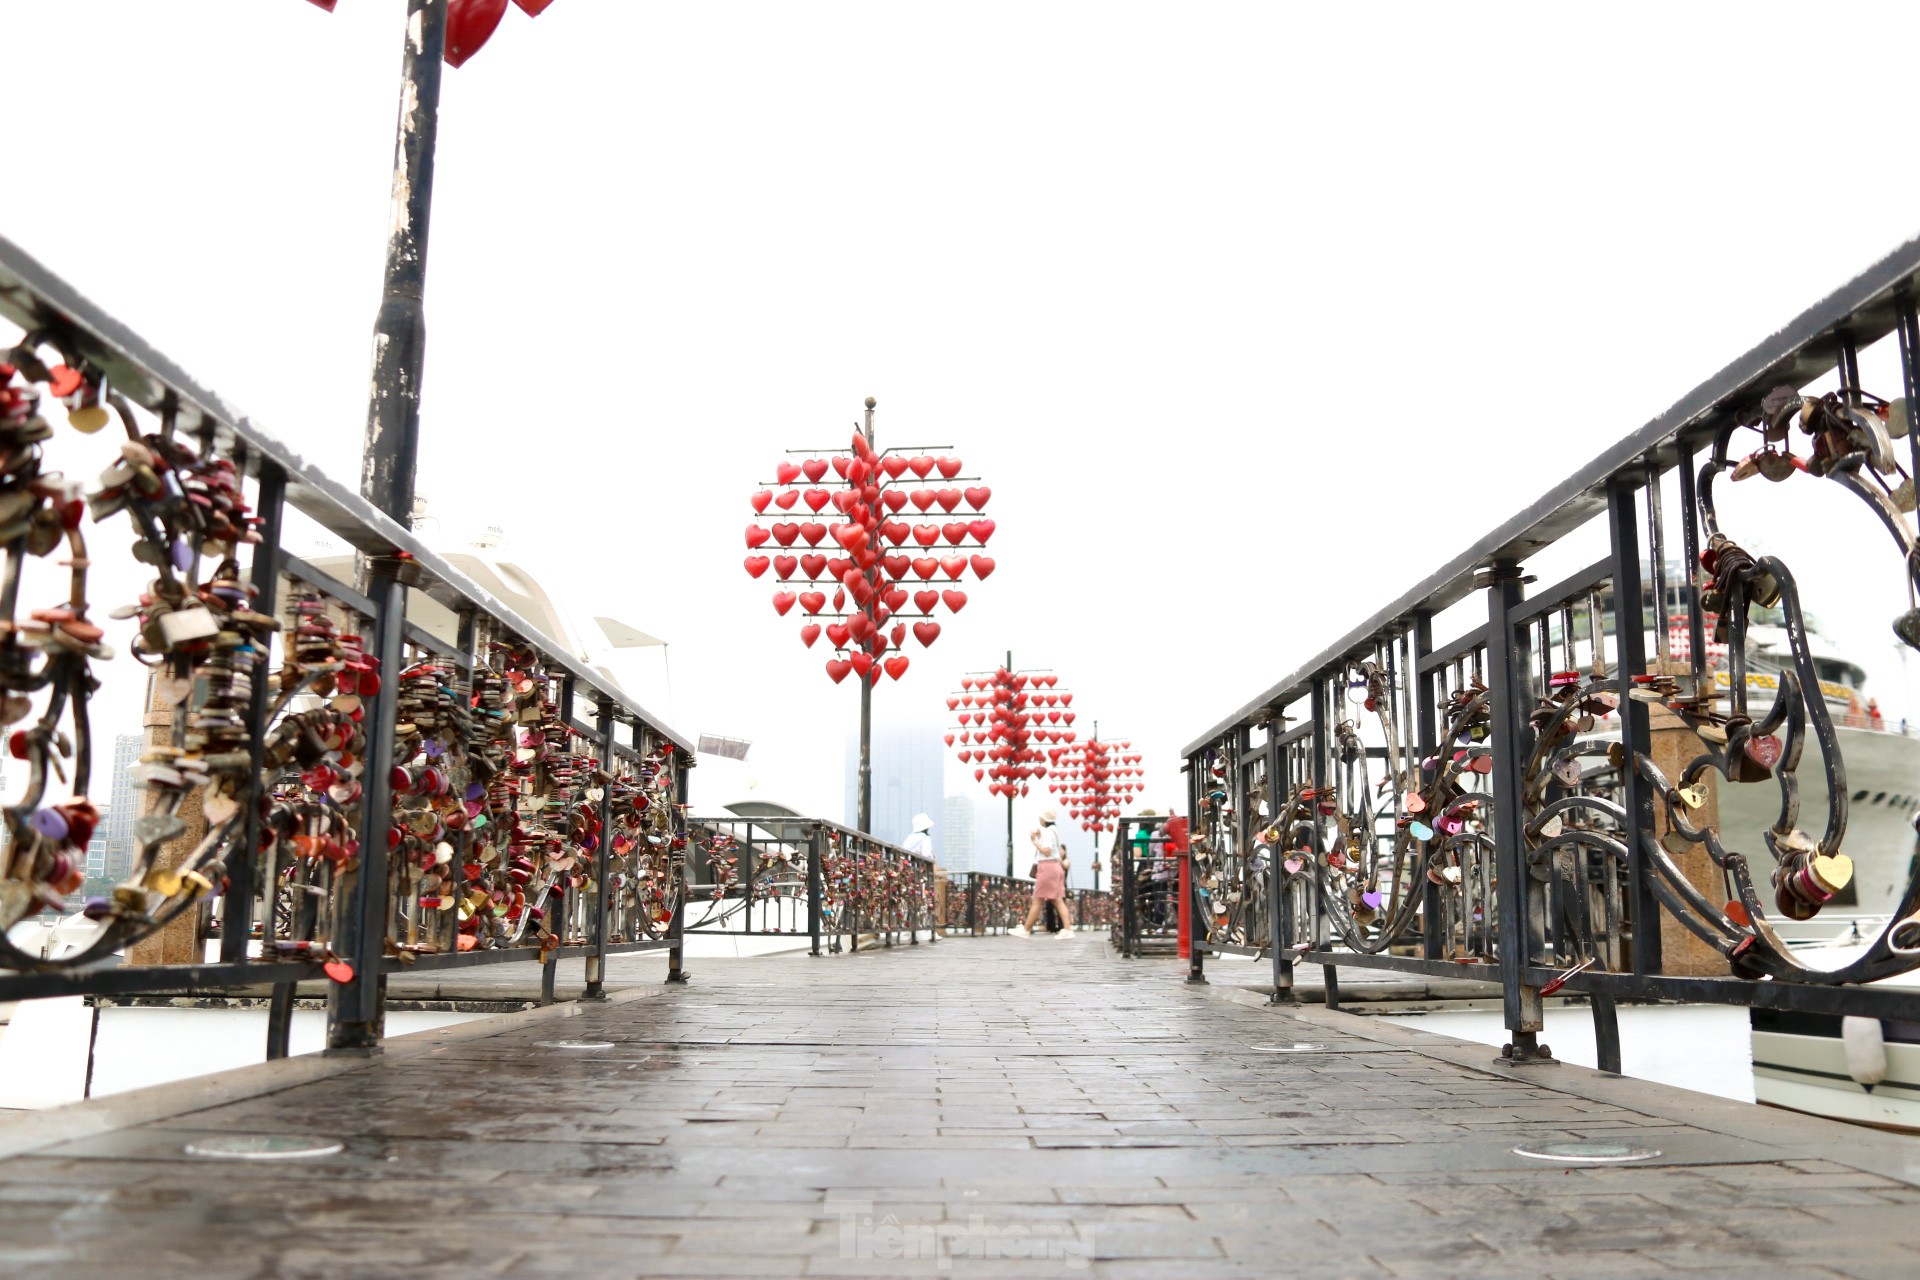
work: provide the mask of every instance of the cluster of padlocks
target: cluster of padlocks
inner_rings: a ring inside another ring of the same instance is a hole
[[[388,952],[401,958],[514,945],[547,949],[591,941],[604,857],[615,940],[661,937],[678,903],[684,828],[675,745],[657,740],[618,752],[610,772],[595,744],[562,717],[561,681],[531,644],[497,633],[464,661],[410,641],[398,671],[386,672],[370,650],[365,609],[296,577],[263,612],[260,584],[244,574],[240,549],[261,539],[230,440],[217,439],[204,417],[188,432],[170,407],[149,416],[45,334],[31,334],[0,358],[0,542],[7,560],[0,605],[0,707],[10,755],[28,770],[23,794],[5,810],[9,841],[0,859],[0,965],[11,968],[79,967],[139,940],[222,893],[252,893],[261,956],[331,960],[367,838],[386,842]],[[102,552],[98,527],[125,516],[132,557],[151,572],[147,587],[110,614],[127,625],[126,652],[149,669],[147,740],[132,772],[139,787],[127,876],[83,908],[101,928],[92,942],[55,959],[18,952],[4,930],[35,910],[63,910],[84,879],[88,846],[101,826],[88,699],[100,685],[92,666],[114,658],[106,629],[89,616],[88,569]],[[396,721],[390,774],[391,828],[374,837],[362,832],[373,699],[390,679]],[[119,422],[126,435],[93,485],[81,485],[42,465],[58,408],[73,431],[90,435]],[[43,604],[30,596],[43,588],[42,560],[64,571],[64,592]],[[232,884],[232,866],[248,866],[248,882]]]

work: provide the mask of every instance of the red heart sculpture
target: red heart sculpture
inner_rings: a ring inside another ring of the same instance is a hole
[[[971,567],[978,578],[983,580],[989,577],[995,568],[995,562],[992,558],[980,555],[973,555],[970,560]],[[952,575],[957,578],[958,574]]]
[[[903,643],[906,630],[905,624],[896,624],[889,635],[889,638],[893,646],[897,648]]]
[[[950,479],[958,475],[963,466],[961,458],[943,457],[935,464],[943,477]]]
[[[984,508],[991,496],[991,488],[984,486],[968,487],[964,492],[965,499],[976,510]]]
[[[856,640],[862,640],[869,634],[873,627],[873,620],[866,613],[856,613],[849,618],[847,623],[849,634]]]
[[[444,53],[445,61],[457,69],[482,48],[497,27],[506,10],[508,0],[448,0]]]
[[[766,571],[770,563],[769,558],[764,556],[746,556],[744,560],[744,567],[751,577],[758,578]]]
[[[938,526],[930,524],[912,526],[912,534],[917,544],[923,547],[931,547],[937,542],[940,535],[940,530]]]
[[[867,676],[873,667],[873,659],[869,654],[856,650],[850,656],[849,660],[854,670],[863,678]]]
[[[515,4],[530,17],[537,17],[551,4],[553,0],[514,0]]]
[[[827,533],[827,525],[810,522],[799,526],[800,536],[811,546],[817,546]]]
[[[940,564],[951,580],[958,580],[964,572],[968,563],[966,557],[957,555],[940,558]],[[980,557],[975,557],[976,567]]]
[[[881,460],[880,466],[890,478],[897,479],[907,470],[908,462],[906,458],[897,455],[887,457]]]
[[[904,544],[911,534],[911,526],[904,522],[888,521],[880,526],[882,534],[896,546]]]
[[[962,496],[961,491],[956,489],[943,489],[936,492],[935,497],[937,502],[944,511],[951,513],[960,503]]]
[[[811,510],[818,512],[837,496],[824,489],[809,489],[803,492],[802,497]]]
[[[835,684],[841,683],[853,668],[852,661],[836,658],[827,660],[825,665],[827,673]]]
[[[933,505],[936,499],[935,491],[930,490],[913,490],[908,497],[917,510],[925,512]]]
[[[994,531],[996,526],[993,520],[984,518],[971,521],[967,526],[968,530],[977,541],[984,545],[988,540]]]
[[[790,611],[797,598],[793,593],[785,592],[778,592],[773,595],[772,602],[777,614],[784,616]]]
[[[909,460],[909,468],[917,477],[924,478],[934,469],[935,459],[930,456],[917,456]]]
[[[942,600],[952,612],[957,613],[963,609],[967,602],[968,598],[964,592],[958,590],[948,589],[941,593]]]
[[[903,589],[895,588],[886,592],[884,610],[886,613],[897,612],[906,602],[909,594]]]
[[[778,555],[772,558],[773,567],[779,580],[787,581],[798,566],[798,561],[796,557],[785,555]]]
[[[905,492],[896,488],[890,488],[881,493],[881,500],[889,511],[898,512],[907,505],[908,498]]]
[[[749,549],[757,548],[764,544],[771,536],[768,529],[756,524],[750,524],[746,529],[745,536],[747,545]]]
[[[913,598],[916,607],[923,613],[929,613],[939,601],[939,592],[932,590],[923,590],[914,593]]]
[[[801,628],[800,633],[803,643],[807,647],[812,647],[823,630],[819,624],[810,623],[805,625]]]
[[[834,456],[830,461],[833,469],[839,477],[844,479],[848,473],[848,469],[851,459],[844,456]]]
[[[883,665],[887,675],[896,681],[906,672],[909,666],[909,659],[903,655],[886,658]]]
[[[837,648],[845,648],[850,640],[850,627],[845,623],[833,623],[826,626],[825,631],[831,643]]]
[[[810,459],[801,464],[801,471],[810,481],[819,482],[829,468],[829,462],[818,459]]]
[[[797,598],[804,610],[811,615],[818,615],[826,602],[826,598],[823,593],[817,591],[801,592]]]
[[[774,498],[773,505],[782,510],[791,510],[799,499],[799,490],[784,490]]]
[[[827,556],[816,554],[804,554],[799,557],[801,569],[810,579],[819,579],[829,566]]]
[[[942,526],[941,531],[951,545],[957,546],[964,542],[968,534],[968,527],[965,523],[957,522],[951,522]]]
[[[750,503],[757,514],[764,513],[774,496],[771,490],[761,490],[750,496]]]
[[[776,479],[777,483],[784,485],[792,482],[802,474],[801,468],[797,465],[790,462],[781,462],[776,465]]]
[[[910,563],[915,574],[923,581],[931,579],[940,566],[940,562],[934,558],[916,558]]]
[[[923,646],[930,646],[938,637],[941,631],[940,624],[930,621],[920,621],[913,624],[912,631],[917,641]]]
[[[802,529],[801,525],[790,523],[777,523],[771,526],[771,535],[774,541],[783,547],[790,547],[801,533]]]

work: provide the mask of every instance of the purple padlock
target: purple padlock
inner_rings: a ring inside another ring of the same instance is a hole
[[[61,841],[66,839],[69,829],[65,818],[54,808],[40,808],[33,813],[29,820],[29,824],[37,833],[51,841]]]

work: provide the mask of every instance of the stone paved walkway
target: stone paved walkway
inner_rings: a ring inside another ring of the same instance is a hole
[[[661,1276],[1564,1277],[1615,1276],[1920,1277],[1920,1143],[1563,1066],[1506,1071],[1487,1049],[1317,1008],[1281,1015],[1240,991],[1186,987],[1174,962],[1117,962],[1097,936],[1074,940],[959,939],[874,954],[703,962],[689,988],[631,987],[603,1006],[565,1005],[397,1040],[378,1061],[296,1059],[0,1124],[0,1275],[23,1278]],[[182,1145],[203,1134],[319,1134],[344,1140],[343,1154],[301,1163],[239,1164],[188,1158]],[[1544,1166],[1511,1154],[1517,1140],[1621,1137],[1665,1153],[1650,1164],[1609,1168]],[[629,980],[661,960],[625,960]]]

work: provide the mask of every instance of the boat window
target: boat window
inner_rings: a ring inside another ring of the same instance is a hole
[[[1851,798],[1853,802],[1857,803],[1865,801],[1869,793],[1866,789],[1860,789],[1853,794]]]
[[[1884,801],[1887,793],[1882,791],[1875,794],[1871,803],[1878,804]]]

